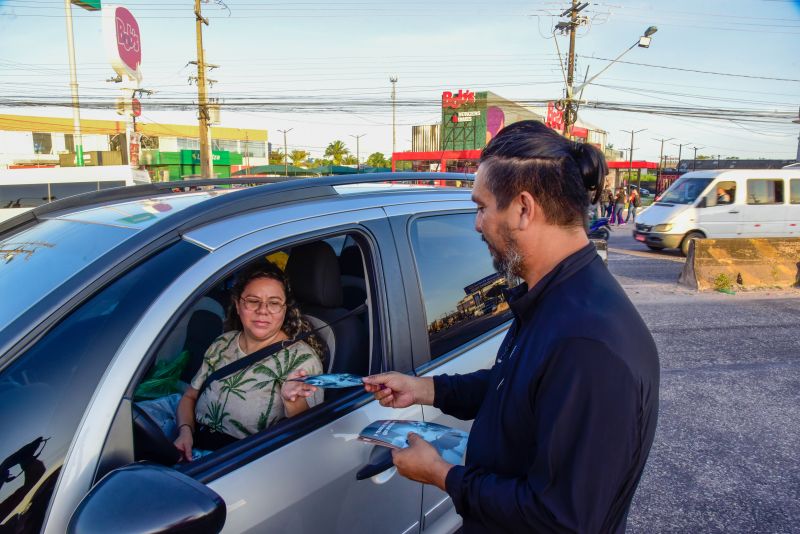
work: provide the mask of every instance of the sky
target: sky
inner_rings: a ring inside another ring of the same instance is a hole
[[[203,34],[207,62],[213,63],[211,96],[222,100],[222,126],[266,129],[275,148],[282,147],[285,128],[289,151],[301,148],[320,158],[329,142],[340,138],[355,154],[358,135],[362,160],[376,150],[388,155],[392,149],[391,76],[397,76],[397,150],[411,150],[411,125],[439,123],[441,91],[488,90],[515,102],[535,102],[560,98],[565,87],[557,47],[563,58],[569,46],[567,37],[553,37],[553,29],[568,2],[437,0],[323,2],[298,2],[287,0],[213,0],[203,3],[203,13],[210,21]],[[800,125],[792,123],[800,107],[800,0],[660,1],[615,0],[589,3],[576,42],[576,81],[595,75],[634,43],[648,26],[658,26],[649,49],[635,47],[584,90],[580,118],[606,131],[615,148],[629,148],[631,130],[642,130],[634,138],[634,159],[658,160],[663,138],[665,155],[677,156],[680,143],[684,159],[694,151],[706,156],[795,159]],[[71,117],[70,108],[43,105],[70,101],[64,1],[60,0],[0,0],[0,112]],[[138,19],[143,47],[142,87],[155,92],[142,100],[144,122],[196,125],[196,86],[189,83],[197,68],[187,63],[196,58],[193,0],[128,0],[124,4]],[[112,107],[121,85],[105,81],[114,75],[105,54],[100,14],[73,7],[78,79],[84,118],[119,119]],[[696,117],[698,110],[714,113],[720,108],[727,110],[720,119]],[[614,110],[591,108],[596,101]],[[774,118],[760,118],[766,112],[778,112]]]

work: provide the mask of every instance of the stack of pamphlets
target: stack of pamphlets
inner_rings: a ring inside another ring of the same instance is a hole
[[[359,435],[359,440],[376,445],[397,449],[408,447],[407,438],[408,432],[413,432],[419,435],[436,448],[445,461],[452,464],[463,464],[463,460],[468,438],[468,432],[435,423],[409,420],[378,420],[364,428]]]

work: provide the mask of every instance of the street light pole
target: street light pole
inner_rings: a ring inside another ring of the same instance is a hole
[[[577,111],[578,103],[574,97],[575,93],[582,94],[583,89],[631,50],[636,47],[649,48],[652,39],[652,35],[658,31],[657,26],[650,26],[636,42],[620,54],[599,72],[578,87],[573,87],[574,62],[575,58],[574,47],[575,31],[580,22],[578,12],[589,6],[588,2],[578,5],[577,0],[572,0],[572,6],[562,13],[562,17],[570,14],[570,22],[559,22],[555,29],[563,32],[569,29],[570,35],[570,48],[568,60],[568,70],[566,96],[561,102],[563,113],[564,132],[565,136],[570,130],[571,125],[577,121]]]
[[[392,85],[392,91],[391,95],[392,105],[392,153],[396,152],[396,84],[398,80],[398,76],[391,76],[389,79]]]
[[[632,175],[632,169],[633,153],[634,149],[633,145],[634,141],[634,134],[642,132],[647,130],[645,129],[641,129],[639,130],[622,130],[623,132],[630,133],[630,145],[629,166],[628,185],[630,186],[631,179]],[[639,177],[637,185],[637,188],[640,188],[641,178],[640,172]]]
[[[360,134],[358,135],[350,135],[350,137],[352,137],[356,139],[357,143],[357,172],[360,173],[360,138],[366,135],[367,134]]]
[[[287,138],[287,133],[293,130],[293,127],[285,130],[276,130],[283,133],[284,143],[284,152],[285,172],[285,176],[289,177],[288,176],[288,161]]]
[[[66,21],[67,29],[67,40],[70,70],[70,83],[72,100],[74,133],[75,165],[78,167],[84,167],[84,157],[81,131],[79,101],[76,68],[72,14],[71,0],[65,0]]]

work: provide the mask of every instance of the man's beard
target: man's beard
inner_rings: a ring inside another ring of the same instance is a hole
[[[500,233],[505,245],[505,251],[501,252],[495,247],[482,235],[482,239],[487,245],[492,256],[493,266],[497,272],[501,273],[509,283],[516,277],[522,277],[522,270],[523,258],[511,233],[508,228],[503,228]]]

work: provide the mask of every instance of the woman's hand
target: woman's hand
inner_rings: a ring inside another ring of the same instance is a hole
[[[316,392],[318,388],[300,381],[295,381],[291,379],[309,376],[305,370],[301,369],[294,372],[290,373],[281,388],[281,396],[283,400],[287,417],[291,417],[309,408],[305,399],[311,396]]]
[[[187,425],[182,425],[179,430],[179,436],[174,442],[175,447],[181,452],[181,460],[192,461],[192,452],[193,440],[192,429]]]

